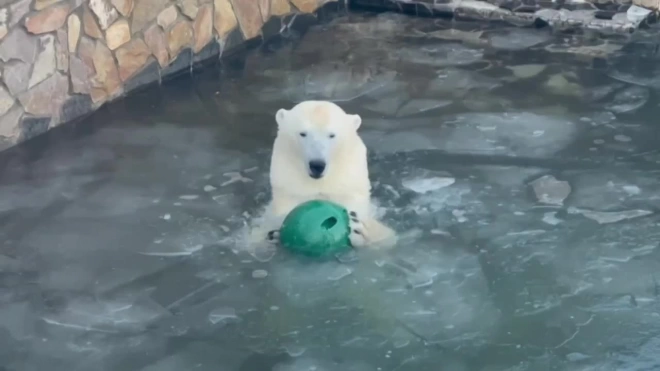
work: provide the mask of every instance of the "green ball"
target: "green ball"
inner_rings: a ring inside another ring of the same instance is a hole
[[[282,246],[293,252],[312,257],[324,257],[347,250],[351,247],[349,236],[350,232],[348,211],[341,206],[332,202],[319,200],[312,200],[299,205],[287,215],[280,230],[280,242]]]

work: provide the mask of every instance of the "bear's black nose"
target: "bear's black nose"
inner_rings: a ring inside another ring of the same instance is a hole
[[[326,164],[324,161],[320,160],[313,160],[311,161],[310,161],[308,165],[309,165],[310,176],[315,179],[318,179],[322,177],[325,169],[326,168]]]

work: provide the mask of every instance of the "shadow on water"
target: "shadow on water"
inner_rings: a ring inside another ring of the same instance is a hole
[[[552,33],[546,30],[412,18],[389,14],[352,14],[333,19],[293,41],[282,39],[238,59],[143,91],[105,107],[86,120],[55,130],[0,155],[0,238],[0,358],[6,370],[273,370],[277,371],[478,370],[650,370],[659,368],[658,284],[660,230],[657,213],[660,204],[656,77],[639,74],[655,57],[626,53],[644,42]],[[236,248],[245,227],[268,201],[268,161],[275,130],[274,111],[306,99],[330,99],[363,118],[362,134],[369,148],[374,191],[384,219],[409,239],[392,251],[362,251],[315,264],[280,252],[270,256],[252,256]]]

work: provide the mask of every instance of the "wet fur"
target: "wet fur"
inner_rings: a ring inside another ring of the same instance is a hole
[[[348,210],[351,218],[351,242],[354,247],[375,246],[394,242],[396,235],[393,230],[383,224],[375,218],[374,206],[371,201],[371,187],[367,159],[367,149],[356,131],[361,122],[360,116],[347,114],[333,103],[320,101],[306,101],[286,113],[304,121],[309,129],[323,131],[330,129],[341,131],[340,137],[329,160],[326,174],[321,179],[313,179],[301,166],[302,160],[292,148],[293,135],[297,135],[296,123],[284,123],[295,127],[280,127],[274,143],[271,160],[270,177],[272,200],[265,214],[266,239],[273,243],[278,240],[278,230],[286,215],[294,208],[304,202],[315,199],[332,201],[341,205]]]

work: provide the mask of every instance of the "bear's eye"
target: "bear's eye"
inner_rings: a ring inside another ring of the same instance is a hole
[[[303,132],[302,132],[298,134],[302,137],[306,137],[307,135],[307,133]]]
[[[333,133],[331,134],[329,134],[329,138],[332,138],[330,139],[335,138],[335,134]]]

